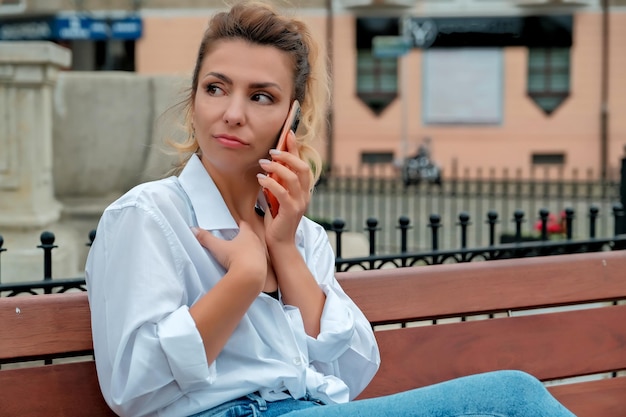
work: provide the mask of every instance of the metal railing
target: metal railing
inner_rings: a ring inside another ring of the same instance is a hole
[[[471,224],[469,214],[465,213],[459,216],[458,222],[461,238],[460,249],[441,249],[439,243],[439,234],[441,226],[441,218],[437,215],[431,215],[428,227],[431,231],[431,248],[427,250],[412,250],[409,245],[409,232],[412,226],[409,218],[403,216],[398,219],[399,251],[395,253],[378,253],[378,238],[381,232],[377,219],[369,218],[366,223],[366,229],[369,240],[369,254],[366,256],[343,258],[343,236],[346,231],[345,222],[339,219],[333,221],[329,228],[335,233],[336,271],[345,271],[356,269],[373,269],[494,260],[498,259],[517,258],[626,249],[626,234],[619,234],[609,237],[598,237],[596,233],[597,207],[591,206],[588,213],[589,221],[588,237],[584,239],[573,239],[575,211],[570,208],[566,209],[562,232],[556,240],[549,232],[550,212],[546,209],[540,209],[540,231],[531,242],[521,232],[521,226],[525,221],[523,211],[516,211],[515,216],[516,232],[509,243],[497,242],[495,237],[498,215],[493,211],[488,212],[486,221],[489,239],[489,245],[467,248],[467,235]],[[57,247],[54,234],[47,231],[40,235],[41,244],[37,246],[42,252],[43,279],[37,281],[2,283],[0,274],[0,296],[13,296],[23,294],[60,293],[72,290],[86,291],[85,277],[65,278],[53,278],[52,267],[53,250]],[[624,223],[624,211],[621,204],[616,204],[613,212],[616,225]],[[0,255],[11,250],[3,247],[4,241],[0,235]],[[96,237],[94,229],[89,234],[88,247]]]
[[[506,170],[497,174],[492,170],[472,173],[455,169],[445,175],[441,185],[422,183],[405,187],[398,175],[389,167],[380,166],[356,171],[333,169],[332,175],[324,178],[316,185],[307,215],[322,222],[330,223],[335,218],[345,219],[347,230],[363,233],[367,218],[375,217],[382,229],[377,239],[380,249],[391,253],[399,251],[398,242],[394,235],[397,219],[403,216],[411,219],[414,232],[408,236],[410,246],[422,250],[429,250],[429,225],[431,215],[436,214],[441,218],[442,230],[438,238],[441,249],[453,249],[458,247],[458,235],[454,229],[458,219],[464,213],[481,214],[492,211],[498,213],[500,221],[500,233],[513,235],[517,226],[514,219],[515,213],[521,210],[529,216],[537,215],[542,208],[558,214],[569,207],[578,213],[586,213],[591,205],[598,209],[595,224],[597,237],[612,237],[615,233],[613,219],[614,205],[621,202],[620,187],[624,188],[624,182],[617,173],[607,180],[599,180],[590,172],[582,174],[574,170],[566,177],[562,171],[534,169],[529,177],[523,178],[520,171],[512,175]],[[472,246],[485,246],[489,244],[489,236],[486,228],[475,228],[465,237]],[[590,218],[578,215],[573,220],[577,232],[576,239],[585,237]],[[541,219],[537,216],[522,226],[524,234],[532,233],[533,223]]]

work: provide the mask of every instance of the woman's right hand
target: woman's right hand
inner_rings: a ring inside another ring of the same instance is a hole
[[[264,246],[249,224],[241,220],[239,225],[240,229],[238,235],[231,240],[224,240],[213,235],[208,231],[196,228],[191,228],[201,245],[210,251],[215,258],[226,270],[224,277],[215,284],[211,290],[206,293],[190,307],[189,311],[199,331],[203,342],[208,363],[212,363],[222,350],[243,316],[264,287],[267,274],[267,258]]]
[[[206,230],[198,228],[193,228],[192,230],[201,245],[210,251],[218,262],[229,272],[237,272],[237,275],[252,279],[254,283],[259,284],[259,292],[263,290],[267,273],[267,257],[264,245],[248,223],[241,220],[239,227],[240,227],[238,235],[231,240],[225,240],[217,237]]]

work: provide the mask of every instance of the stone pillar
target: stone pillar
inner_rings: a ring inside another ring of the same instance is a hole
[[[4,246],[7,250],[2,257],[2,282],[42,279],[42,251],[36,248],[39,243],[39,231],[51,226],[60,219],[62,206],[55,197],[52,173],[52,98],[54,87],[59,71],[71,64],[71,51],[50,42],[0,42],[0,233],[4,238]],[[61,230],[52,230],[57,234],[62,234]]]
[[[32,228],[46,225],[59,220],[61,212],[61,205],[54,197],[52,173],[52,94],[59,70],[71,63],[71,51],[49,42],[0,42],[0,125],[0,228],[8,227],[13,228],[19,227]]]

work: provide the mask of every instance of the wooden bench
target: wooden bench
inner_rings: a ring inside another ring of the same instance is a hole
[[[500,369],[522,369],[545,381],[552,393],[579,417],[618,417],[626,414],[626,270],[626,250],[570,255],[342,273],[338,275],[342,285],[374,325],[382,356],[382,368],[360,398],[387,394],[474,373]],[[88,305],[85,292],[63,294],[0,298],[0,362],[90,353],[92,348]],[[3,416],[113,416],[100,395],[93,360],[24,368],[0,370],[0,402]],[[566,380],[564,384],[550,385],[553,380]],[[592,303],[592,308],[581,308],[577,305]],[[574,381],[569,378],[594,375]],[[552,306],[564,311],[552,312]],[[574,310],[561,307],[575,305]],[[405,323],[402,327],[389,323]]]

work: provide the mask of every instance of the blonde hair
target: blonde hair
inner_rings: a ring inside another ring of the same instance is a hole
[[[215,42],[224,39],[242,39],[255,44],[272,46],[290,55],[294,64],[294,99],[299,100],[302,109],[300,126],[296,138],[299,148],[300,157],[310,164],[315,182],[321,174],[322,164],[321,157],[312,144],[318,138],[325,125],[326,115],[326,106],[330,98],[328,74],[326,70],[325,60],[318,60],[319,48],[306,24],[298,19],[279,14],[271,5],[262,2],[246,0],[235,4],[227,11],[218,13],[211,18],[201,41],[191,81],[190,91],[184,102],[185,127],[187,138],[181,142],[172,142],[180,157],[180,163],[174,168],[174,172],[179,172],[192,154],[199,151],[199,146],[191,127],[191,110],[198,85],[199,72],[205,57]]]

